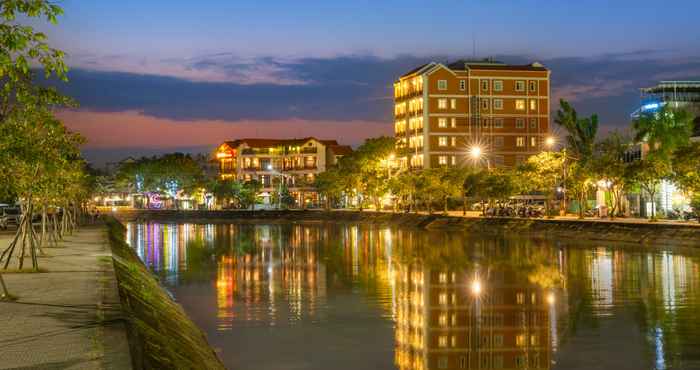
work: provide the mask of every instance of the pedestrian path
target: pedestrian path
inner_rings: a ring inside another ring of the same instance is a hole
[[[65,238],[58,248],[46,248],[47,256],[39,258],[39,266],[47,272],[39,273],[9,273],[3,275],[11,293],[18,298],[16,302],[0,302],[0,369],[131,369],[131,363],[125,325],[121,316],[121,307],[105,227],[100,225],[82,228],[73,235]],[[0,235],[0,249],[7,245],[11,235]]]

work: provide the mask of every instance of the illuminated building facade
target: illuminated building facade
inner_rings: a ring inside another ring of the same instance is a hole
[[[421,66],[403,75],[394,83],[394,99],[395,133],[398,149],[402,149],[402,164],[418,169],[445,166],[463,166],[468,159],[468,147],[478,146],[483,149],[483,157],[492,166],[512,166],[545,149],[546,138],[549,134],[550,106],[550,71],[537,62],[527,65],[509,65],[491,60],[471,61],[462,60],[447,65],[433,62]]]
[[[334,140],[321,140],[311,137],[300,139],[268,139],[250,138],[224,142],[217,148],[215,156],[219,163],[219,176],[223,179],[235,179],[243,181],[257,180],[262,186],[261,195],[268,203],[271,194],[276,192],[278,183],[283,180],[299,204],[306,206],[318,203],[318,195],[313,185],[316,176],[338,162],[339,158],[353,151],[349,146],[340,145]]]
[[[661,81],[658,85],[651,87],[641,89],[641,101],[640,108],[632,113],[632,118],[639,117],[640,114],[658,111],[662,106],[667,105],[675,109],[683,109],[688,111],[695,116],[695,127],[693,135],[693,140],[700,140],[700,81]]]

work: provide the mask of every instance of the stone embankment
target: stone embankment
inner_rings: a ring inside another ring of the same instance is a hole
[[[590,240],[610,241],[650,245],[700,247],[700,225],[661,223],[656,223],[640,220],[640,222],[599,220],[501,218],[465,217],[440,215],[414,214],[364,211],[299,211],[295,210],[279,211],[186,211],[164,210],[133,210],[117,212],[116,217],[126,221],[155,221],[205,223],[250,222],[339,222],[362,223],[431,229],[454,230],[477,233],[497,233],[562,237]]]
[[[189,318],[180,306],[176,304],[124,240],[126,232],[122,224],[110,217],[106,222],[109,229],[109,238],[123,311],[126,316],[128,339],[134,369],[224,369],[223,365],[208,343],[204,334]]]

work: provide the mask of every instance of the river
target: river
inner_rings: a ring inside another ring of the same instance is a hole
[[[206,336],[229,369],[559,369],[700,369],[700,253],[690,249],[620,245],[610,242],[590,242],[573,238],[561,240],[515,235],[469,235],[464,233],[335,223],[234,224],[128,223],[127,240],[147,266],[151,268]]]

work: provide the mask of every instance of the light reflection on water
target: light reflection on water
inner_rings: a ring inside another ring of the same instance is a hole
[[[158,274],[195,322],[204,330],[228,367],[239,369],[329,368],[470,369],[606,369],[688,369],[700,367],[700,304],[700,269],[696,252],[616,247],[609,243],[588,244],[531,238],[477,237],[457,233],[338,224],[213,225],[136,223],[127,225],[128,241],[143,261]]]

